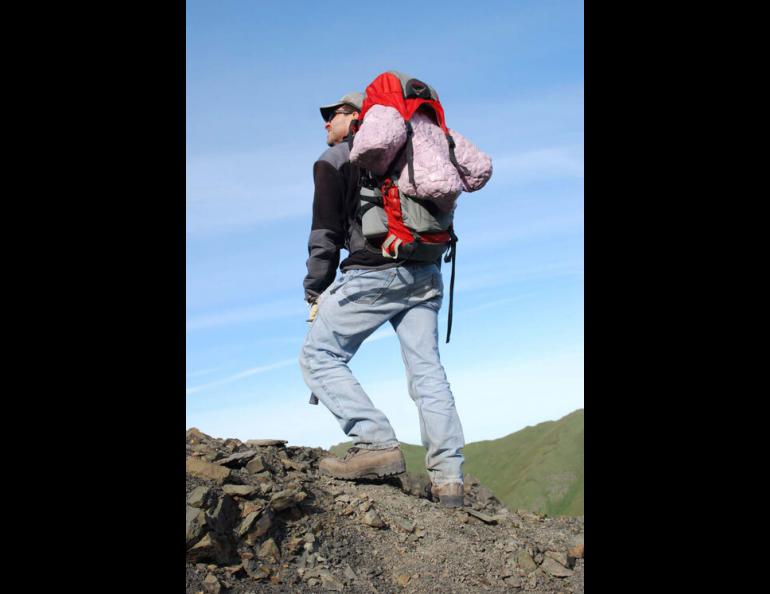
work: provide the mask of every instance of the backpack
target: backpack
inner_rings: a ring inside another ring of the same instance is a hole
[[[447,196],[443,202],[404,193],[399,186],[399,175],[402,180],[401,185],[416,188],[414,169],[413,124],[419,117],[421,126],[428,116],[446,139],[447,156],[462,180],[465,189],[472,191],[482,187],[488,177],[475,187],[465,182],[473,173],[458,162],[455,152],[456,143],[445,124],[444,111],[436,92],[430,85],[399,72],[392,71],[379,74],[367,88],[358,120],[353,123],[353,131],[357,132],[366,121],[367,113],[377,105],[395,109],[400,116],[394,124],[405,127],[405,143],[398,136],[398,130],[384,141],[383,147],[375,147],[366,155],[356,154],[354,135],[351,162],[363,167],[359,180],[359,197],[356,216],[362,230],[366,249],[394,259],[400,255],[408,261],[434,262],[444,254],[444,262],[452,262],[446,343],[450,340],[451,331],[457,236],[454,231],[454,201],[459,195],[459,190]],[[393,112],[379,111],[387,115]]]

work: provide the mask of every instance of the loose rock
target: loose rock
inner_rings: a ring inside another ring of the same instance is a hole
[[[240,468],[257,455],[257,450],[250,450],[248,451],[235,453],[217,462],[217,464],[233,468]]]
[[[222,588],[220,583],[217,577],[213,573],[209,573],[203,582],[204,589],[207,593],[212,594],[220,594]]]
[[[212,480],[221,485],[230,477],[230,469],[192,457],[188,457],[186,463],[186,473],[208,480]]]
[[[382,519],[377,512],[373,509],[369,509],[363,516],[361,520],[365,525],[376,528],[382,528],[386,525]]]
[[[259,490],[258,486],[248,485],[223,485],[223,492],[229,495],[235,495],[243,497],[249,497],[258,492]]]
[[[550,557],[546,557],[540,567],[545,572],[554,577],[562,578],[571,576],[573,571],[565,567],[560,563]]]

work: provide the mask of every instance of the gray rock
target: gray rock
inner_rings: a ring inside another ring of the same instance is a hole
[[[468,514],[477,518],[483,521],[488,524],[497,524],[497,518],[493,517],[478,511],[471,508],[466,508],[465,510]]]
[[[187,443],[194,444],[198,444],[212,441],[213,438],[194,427],[187,430],[186,435],[186,439]]]
[[[567,553],[554,551],[545,551],[545,557],[550,558],[556,561],[564,567],[568,567],[568,557]]]
[[[273,538],[270,538],[262,544],[257,552],[257,557],[262,560],[271,563],[277,563],[280,558],[280,552]]]
[[[531,555],[527,551],[523,549],[519,549],[516,554],[516,563],[520,569],[521,569],[527,574],[528,574],[537,569],[537,565],[534,561]]]
[[[396,479],[399,481],[402,491],[415,497],[426,497],[426,490],[430,483],[430,481],[428,477],[424,475],[415,475],[407,472]]]
[[[324,569],[320,569],[319,572],[320,577],[322,586],[325,590],[343,592],[344,588],[343,584],[336,579],[329,571]]]
[[[258,511],[254,511],[247,515],[241,522],[239,526],[236,531],[237,536],[241,537],[249,531],[252,527],[261,513]]]
[[[346,579],[351,581],[357,579],[357,575],[356,574],[348,563],[344,563],[343,568],[343,572]]]
[[[386,526],[386,525],[375,509],[370,509],[362,516],[361,521],[362,523],[368,526],[376,528],[382,528]]]
[[[255,486],[251,485],[228,485],[223,485],[223,492],[231,496],[235,495],[243,497],[249,497],[253,495],[258,492],[259,488]]]
[[[304,500],[308,495],[302,491],[294,491],[289,489],[278,492],[272,495],[270,502],[271,507],[276,511],[280,511],[296,504]]]
[[[221,594],[222,587],[217,577],[213,573],[209,573],[203,581],[203,586],[205,591],[209,594]]]
[[[194,507],[188,505],[186,509],[186,546],[188,548],[198,542],[205,532],[206,526],[205,514],[201,509]]]
[[[267,507],[263,512],[252,528],[247,534],[246,539],[247,544],[254,546],[259,538],[266,534],[273,524],[274,518],[274,514],[271,508]]]
[[[245,469],[251,473],[255,474],[264,471],[268,469],[262,456],[256,455],[246,464]]]
[[[211,494],[212,492],[211,488],[204,485],[202,485],[195,488],[187,497],[187,504],[194,507],[199,508],[208,507],[211,501]]]
[[[288,440],[264,439],[256,439],[254,440],[247,440],[245,443],[246,446],[253,447],[262,447],[273,446],[284,447]]]
[[[244,501],[241,506],[241,517],[244,518],[253,512],[257,512],[262,511],[266,505],[266,503],[260,499],[255,499],[253,500]]]
[[[257,451],[253,450],[249,450],[247,451],[234,453],[224,459],[217,461],[217,464],[231,468],[239,468],[245,465],[253,458],[257,455]]]
[[[573,571],[562,565],[562,564],[550,557],[546,557],[540,567],[545,572],[554,577],[561,578],[568,577],[573,575]]]
[[[281,460],[281,462],[285,469],[297,471],[301,473],[306,472],[309,468],[309,464],[302,462],[286,458],[285,458]]]
[[[188,563],[197,563],[204,562],[215,563],[219,565],[230,565],[239,561],[232,543],[225,537],[210,532],[204,535],[202,539],[187,551],[186,558]]]
[[[482,506],[486,506],[487,504],[496,500],[493,494],[490,490],[483,486],[479,486],[478,490],[476,494],[476,499]]]
[[[251,559],[244,562],[243,567],[249,577],[259,581],[269,578],[271,572],[269,567],[252,559]]]
[[[193,457],[188,457],[186,461],[186,470],[187,474],[208,480],[212,480],[221,485],[230,477],[231,473],[230,469]]]
[[[393,520],[390,526],[399,531],[407,533],[411,533],[415,530],[416,523],[400,516],[393,516]]]
[[[206,512],[206,521],[210,529],[221,534],[225,534],[233,530],[240,517],[240,510],[230,495],[224,494],[213,508]]]
[[[522,581],[520,577],[515,575],[511,575],[504,578],[504,583],[505,581],[506,586],[513,588],[520,588],[522,585]]]

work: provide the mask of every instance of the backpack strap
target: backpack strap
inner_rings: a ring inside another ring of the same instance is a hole
[[[405,120],[407,136],[405,147],[406,162],[408,169],[409,183],[416,188],[416,185],[414,177],[413,150],[413,129],[410,120]]]
[[[451,135],[447,130],[446,137],[448,142],[449,148],[449,152],[450,160],[458,172],[461,176],[465,177],[470,175],[470,171],[466,168],[458,163],[455,153],[455,141]],[[466,182],[465,178],[463,181]]]
[[[458,239],[451,225],[448,230],[451,238],[450,243],[450,247],[447,253],[444,257],[444,262],[448,262],[451,261],[452,265],[450,284],[450,295],[448,311],[447,334],[446,343],[449,343],[450,339],[452,323],[453,301],[453,292],[455,276],[456,246]]]

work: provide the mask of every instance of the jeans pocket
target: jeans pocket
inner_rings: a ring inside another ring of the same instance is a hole
[[[390,285],[395,277],[395,273],[394,269],[389,269],[385,270],[364,270],[357,274],[346,282],[341,290],[342,299],[340,301],[340,305],[344,305],[348,303],[353,303],[363,305],[372,305],[377,302]]]

